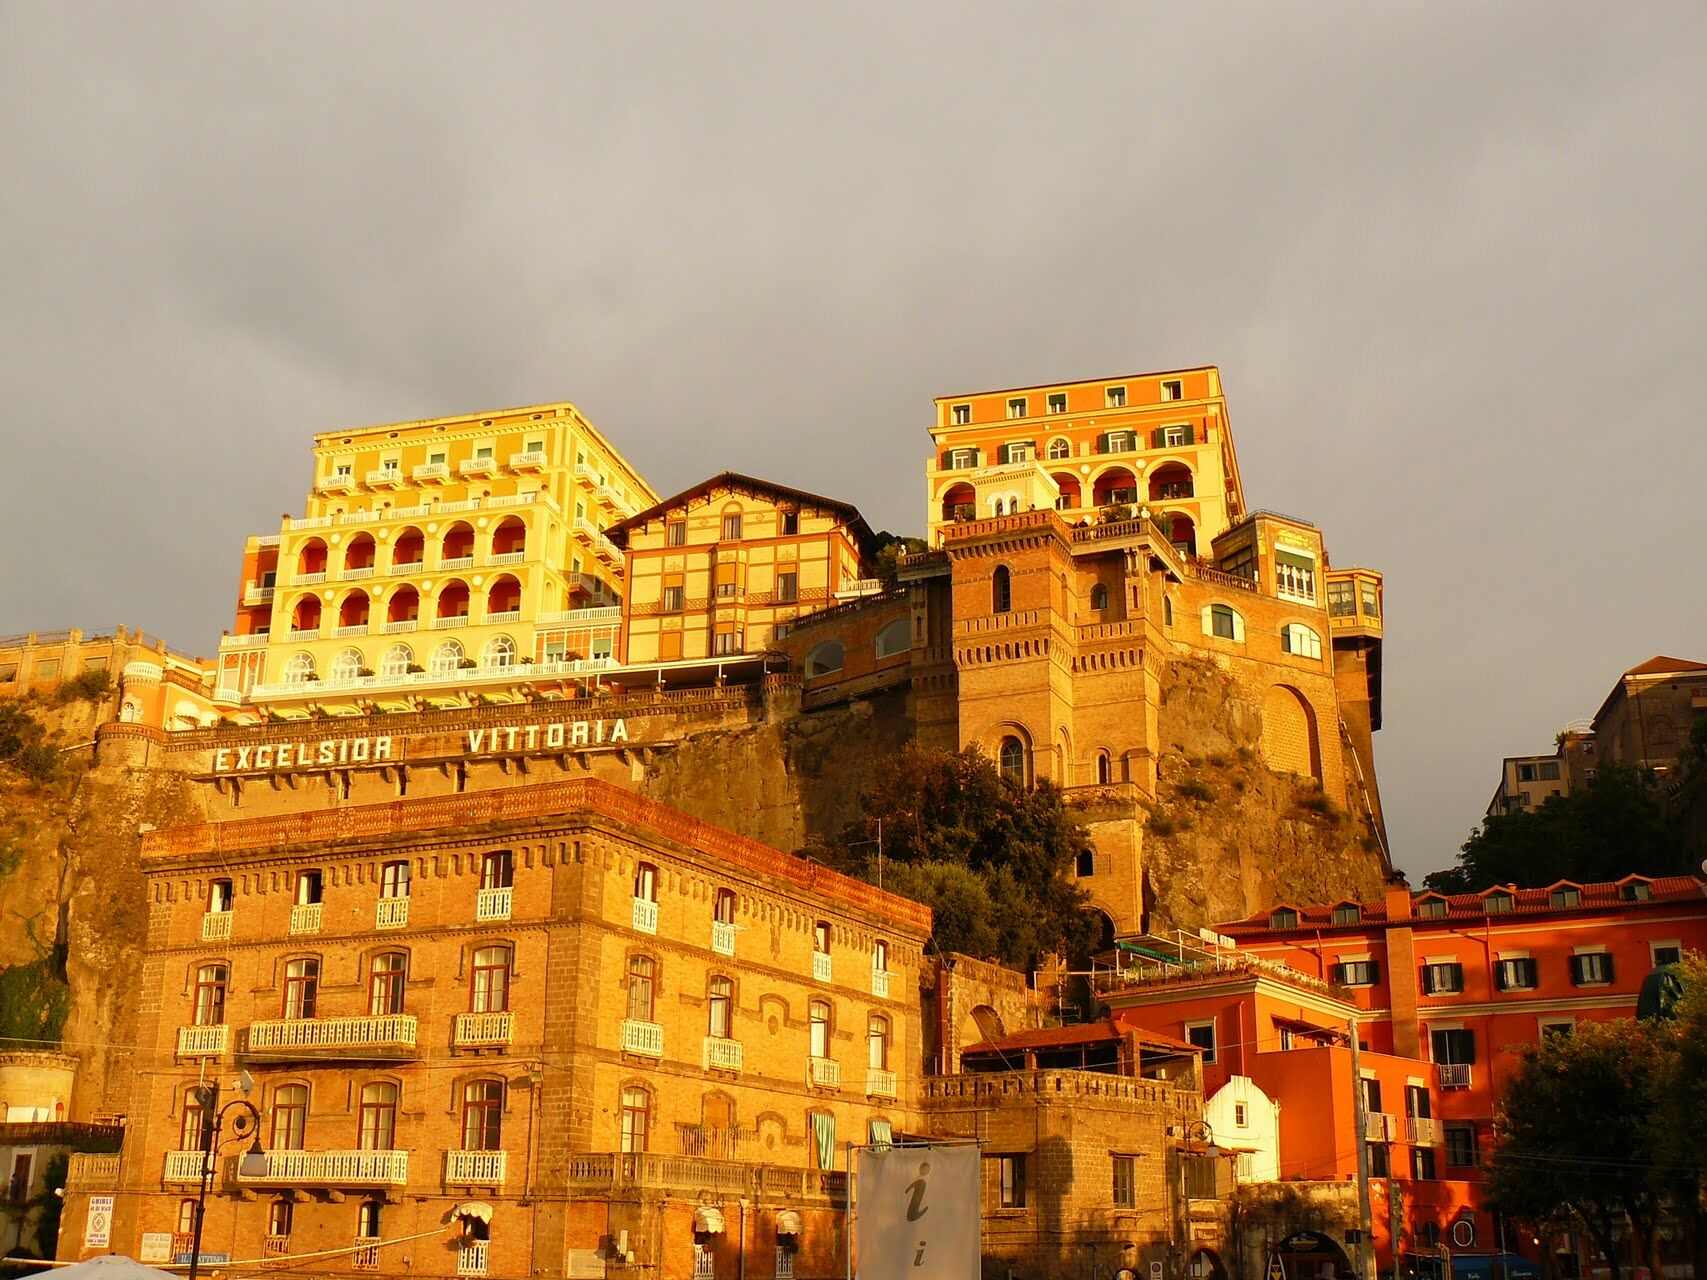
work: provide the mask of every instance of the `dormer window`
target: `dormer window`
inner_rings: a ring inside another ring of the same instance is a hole
[[[1442,918],[1446,916],[1448,911],[1448,903],[1442,898],[1426,898],[1419,901],[1417,905],[1417,915],[1422,918]]]
[[[1511,912],[1515,904],[1514,896],[1510,892],[1500,891],[1486,895],[1484,899],[1484,909],[1487,914],[1506,914]]]
[[[1288,907],[1282,907],[1275,910],[1270,914],[1269,923],[1271,929],[1281,930],[1297,929],[1299,922],[1299,915],[1296,910]]]
[[[1581,906],[1581,890],[1574,886],[1560,886],[1550,891],[1549,905],[1554,909],[1567,909]]]
[[[1647,901],[1651,899],[1651,886],[1649,882],[1641,880],[1634,880],[1621,886],[1620,895],[1624,901]]]
[[[954,425],[968,425],[971,421],[971,407],[969,403],[951,406],[952,421]]]
[[[1332,914],[1332,923],[1336,925],[1346,925],[1359,923],[1361,919],[1361,909],[1356,903],[1343,903],[1334,907]]]

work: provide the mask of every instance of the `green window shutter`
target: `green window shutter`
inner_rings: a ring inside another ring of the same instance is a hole
[[[1156,449],[1164,446],[1164,429],[1158,428],[1151,433],[1151,447]]]
[[[1108,441],[1108,433],[1104,432],[1097,435],[1095,443],[1095,452],[1098,454],[1105,454],[1110,452]]]
[[[1187,445],[1193,445],[1195,441],[1194,427],[1188,424],[1185,429],[1184,442]]]
[[[952,457],[951,451],[944,450],[940,456],[939,469],[945,471],[949,469],[951,465]]]
[[[998,464],[1006,464],[1011,460],[1010,453],[1011,445],[1007,444],[1002,444],[998,450]]]

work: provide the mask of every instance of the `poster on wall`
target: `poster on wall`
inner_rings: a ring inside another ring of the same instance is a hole
[[[980,1157],[975,1144],[950,1145],[880,1146],[858,1149],[856,1157],[856,1257],[859,1280],[978,1280],[980,1273]]]
[[[114,1200],[113,1196],[90,1196],[87,1208],[84,1242],[84,1247],[103,1249],[109,1247]]]
[[[148,1232],[142,1234],[140,1252],[137,1260],[146,1263],[170,1262],[172,1255],[172,1235],[168,1232]]]

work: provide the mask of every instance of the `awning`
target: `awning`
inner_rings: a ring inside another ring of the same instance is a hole
[[[778,1212],[776,1218],[776,1234],[798,1236],[803,1234],[803,1224],[800,1213],[793,1210],[785,1210]]]
[[[471,1219],[490,1225],[493,1217],[493,1208],[489,1203],[475,1201],[459,1203],[453,1210],[453,1216]]]
[[[694,1231],[721,1235],[725,1230],[724,1212],[718,1207],[702,1205],[696,1208],[694,1214]]]

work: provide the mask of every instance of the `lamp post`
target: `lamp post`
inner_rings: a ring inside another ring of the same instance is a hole
[[[240,1174],[256,1175],[266,1171],[265,1153],[259,1138],[259,1111],[244,1098],[234,1099],[223,1106],[219,1105],[220,1085],[216,1082],[196,1087],[195,1094],[202,1116],[202,1155],[194,1215],[188,1280],[197,1280],[200,1260],[206,1200],[210,1187],[221,1132],[228,1112],[236,1112],[231,1125],[234,1140],[240,1140],[253,1130],[253,1140],[240,1165]],[[246,1070],[237,1083],[240,1093],[247,1094],[253,1084]]]
[[[1198,1118],[1183,1122],[1180,1130],[1181,1144],[1178,1152],[1179,1172],[1179,1198],[1181,1221],[1178,1269],[1181,1280],[1189,1273],[1190,1221],[1190,1200],[1187,1176],[1186,1155],[1198,1153],[1190,1149],[1189,1144],[1200,1141],[1205,1145],[1202,1154],[1215,1158],[1221,1154],[1215,1145],[1212,1128],[1206,1120]]]

